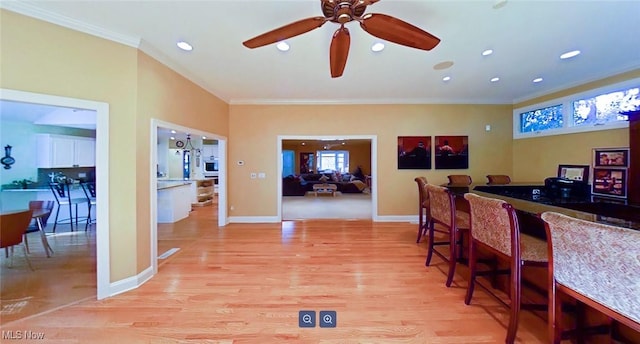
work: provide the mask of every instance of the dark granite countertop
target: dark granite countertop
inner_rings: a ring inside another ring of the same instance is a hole
[[[449,188],[456,194],[462,194],[466,192],[472,192],[483,196],[501,199],[509,203],[520,211],[535,215],[548,211],[553,211],[577,218],[636,230],[640,230],[640,205],[629,204],[623,199],[617,199],[593,196],[562,198],[551,198],[544,194],[544,185],[503,185],[497,186],[473,185],[465,188],[454,186]],[[534,192],[537,188],[541,193]]]

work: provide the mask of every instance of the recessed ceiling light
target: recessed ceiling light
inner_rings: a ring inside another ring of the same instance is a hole
[[[482,56],[487,56],[492,54],[493,52],[493,50],[492,49],[488,49],[482,52]]]
[[[489,80],[492,82],[496,82],[500,80],[500,78],[499,77],[495,77]]]
[[[434,65],[433,69],[436,70],[443,70],[452,67],[454,63],[453,61],[443,61],[445,62],[441,62],[435,65]]]
[[[181,49],[186,51],[190,51],[193,50],[193,46],[191,45],[187,42],[183,41],[179,41],[177,44],[177,46]]]
[[[576,56],[580,54],[581,52],[578,50],[575,50],[571,51],[564,53],[559,57],[562,59],[568,59]]]
[[[503,7],[507,4],[507,0],[497,0],[494,2],[493,9],[498,9]]]
[[[284,52],[289,50],[290,49],[290,45],[286,42],[285,41],[281,41],[276,45],[277,49]]]
[[[206,136],[202,136],[202,139],[207,139],[207,137]]]
[[[374,52],[379,52],[383,50],[384,50],[385,46],[384,43],[380,42],[376,42],[371,46],[371,50]]]
[[[171,130],[171,133],[174,134],[177,132],[175,130]]]
[[[302,142],[301,145],[303,145],[303,146],[307,144],[304,142]]]
[[[447,81],[451,80],[451,77],[449,76],[444,76],[442,80],[446,82]]]
[[[538,83],[544,80],[543,79],[542,77],[541,77],[540,77],[533,79],[533,81],[534,83]]]
[[[171,140],[175,140],[175,137],[170,137]]]

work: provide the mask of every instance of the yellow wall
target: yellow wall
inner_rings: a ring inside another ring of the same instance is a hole
[[[592,149],[604,147],[629,147],[629,133],[627,128],[601,131],[540,137],[525,139],[513,140],[513,178],[518,181],[529,182],[542,182],[547,177],[556,176],[558,164],[569,164],[592,165]],[[513,105],[515,109],[559,98],[640,77],[640,68],[633,71],[613,76],[583,85],[529,100]]]
[[[512,174],[512,107],[508,105],[290,105],[230,105],[229,158],[232,162],[229,166],[229,205],[234,207],[234,211],[229,210],[229,216],[275,216],[277,212],[277,179],[280,175],[277,169],[277,135],[377,135],[378,185],[372,186],[378,193],[380,215],[411,215],[416,213],[414,198],[418,191],[413,179],[418,175],[425,175],[431,183],[446,183],[446,174],[469,173],[475,181],[484,181],[486,174]],[[470,170],[397,170],[397,136],[426,136],[430,135],[468,135],[470,150]],[[250,179],[250,172],[267,172],[267,179]],[[242,167],[235,164],[235,160],[242,160],[246,163]],[[486,123],[493,127],[489,132],[485,131]],[[338,115],[346,113],[350,116]]]
[[[109,160],[110,209],[109,220],[111,282],[133,276],[149,267],[149,215],[149,200],[150,118],[154,117],[222,135],[227,135],[227,108],[226,104],[147,56],[133,48],[0,9],[0,87],[10,89],[105,102],[109,104]]]
[[[136,146],[139,151],[148,154],[138,154],[136,162],[137,195],[136,199],[138,219],[137,224],[137,240],[141,243],[150,243],[150,230],[143,230],[150,228],[149,216],[150,212],[149,184],[150,180],[149,165],[151,160],[150,147],[150,122],[152,118],[223,136],[228,135],[228,105],[144,53],[139,51],[138,58],[138,102],[137,119],[138,133]],[[148,245],[138,245],[137,251],[138,265],[138,273],[150,266],[150,249]]]

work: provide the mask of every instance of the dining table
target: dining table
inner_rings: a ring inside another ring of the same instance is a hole
[[[41,236],[41,238],[47,257],[50,257],[54,253],[53,250],[48,242],[47,238],[42,221],[43,218],[50,214],[50,210],[46,209],[33,209],[32,213],[32,217],[35,221],[38,227],[39,232]]]

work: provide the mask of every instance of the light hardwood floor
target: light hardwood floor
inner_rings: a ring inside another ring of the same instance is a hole
[[[446,265],[435,257],[429,268],[424,266],[426,243],[415,244],[416,224],[333,220],[286,221],[280,224],[232,224],[222,228],[217,228],[214,213],[204,208],[196,211],[187,219],[162,230],[166,236],[175,236],[175,241],[162,243],[165,248],[179,246],[180,250],[160,264],[159,274],[137,289],[102,301],[86,300],[44,314],[2,325],[3,331],[31,331],[44,334],[45,342],[58,343],[278,343],[283,342],[316,343],[503,343],[509,314],[506,309],[479,287],[470,306],[464,306],[465,280],[457,275],[451,288],[444,287]],[[526,310],[522,315],[518,336],[518,343],[545,343],[545,322]],[[337,328],[298,328],[299,310],[337,310]],[[73,288],[59,293],[76,293]]]
[[[283,196],[282,201],[282,220],[325,219],[372,219],[372,198],[371,194],[356,193],[339,193],[334,197],[327,195],[321,195],[315,196],[311,191],[305,196]]]

